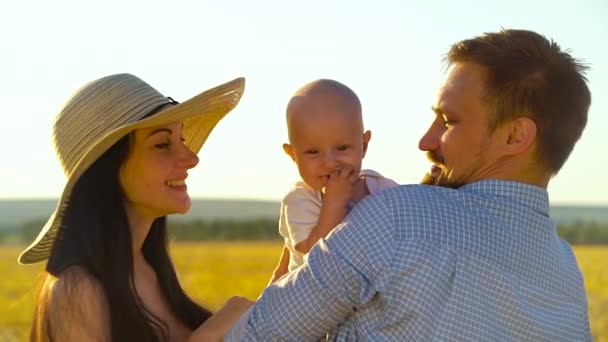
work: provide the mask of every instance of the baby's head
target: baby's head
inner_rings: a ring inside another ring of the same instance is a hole
[[[359,173],[371,135],[370,131],[364,131],[361,104],[356,94],[348,87],[336,81],[325,79],[321,79],[306,84],[296,92],[289,102],[286,110],[289,144],[284,144],[283,148],[296,164],[303,181],[313,189],[320,190],[324,187],[329,174],[345,165],[350,165]]]

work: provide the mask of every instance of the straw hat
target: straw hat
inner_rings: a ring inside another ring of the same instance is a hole
[[[48,258],[57,233],[61,229],[63,211],[67,207],[72,189],[79,178],[99,157],[121,138],[136,129],[166,124],[177,121],[183,121],[183,135],[188,146],[193,152],[198,153],[208,136],[219,120],[234,108],[239,101],[244,89],[244,78],[239,78],[206,91],[180,104],[165,96],[140,79],[130,74],[118,74],[101,78],[84,85],[68,100],[56,118],[53,131],[53,139],[60,162],[67,177],[67,182],[54,212],[33,243],[23,251],[18,260],[22,265],[42,261]]]

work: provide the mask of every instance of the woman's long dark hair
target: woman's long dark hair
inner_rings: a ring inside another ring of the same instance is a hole
[[[78,266],[85,270],[99,282],[104,290],[108,304],[112,341],[159,341],[158,332],[162,335],[164,340],[168,340],[168,326],[147,310],[134,290],[132,240],[124,204],[124,196],[119,181],[119,169],[128,156],[130,145],[130,136],[125,136],[96,161],[83,175],[74,186],[69,202],[64,211],[62,225],[53,247],[46,269],[49,275],[58,276],[70,266]],[[142,247],[143,256],[156,273],[161,290],[174,314],[191,329],[195,329],[209,317],[212,313],[193,302],[183,291],[178,281],[175,270],[168,253],[166,217],[155,219]],[[38,326],[48,327],[48,318],[37,316],[34,320],[32,327],[32,339]],[[38,303],[37,312],[45,313],[46,294],[42,295]]]

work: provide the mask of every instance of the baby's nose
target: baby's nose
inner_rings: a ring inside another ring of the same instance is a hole
[[[332,171],[336,170],[339,166],[340,164],[338,159],[336,155],[335,154],[330,152],[331,153],[326,153],[324,157],[324,161],[325,167],[331,170]]]

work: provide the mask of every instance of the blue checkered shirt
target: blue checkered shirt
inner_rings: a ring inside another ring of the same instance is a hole
[[[591,341],[586,298],[582,277],[570,247],[557,236],[555,222],[549,218],[548,194],[545,189],[520,183],[498,180],[484,180],[453,189],[433,186],[413,185],[402,186],[369,196],[353,209],[341,225],[311,250],[307,263],[265,290],[257,303],[231,331],[225,340],[252,341],[314,341],[333,330],[332,339],[340,341]]]

